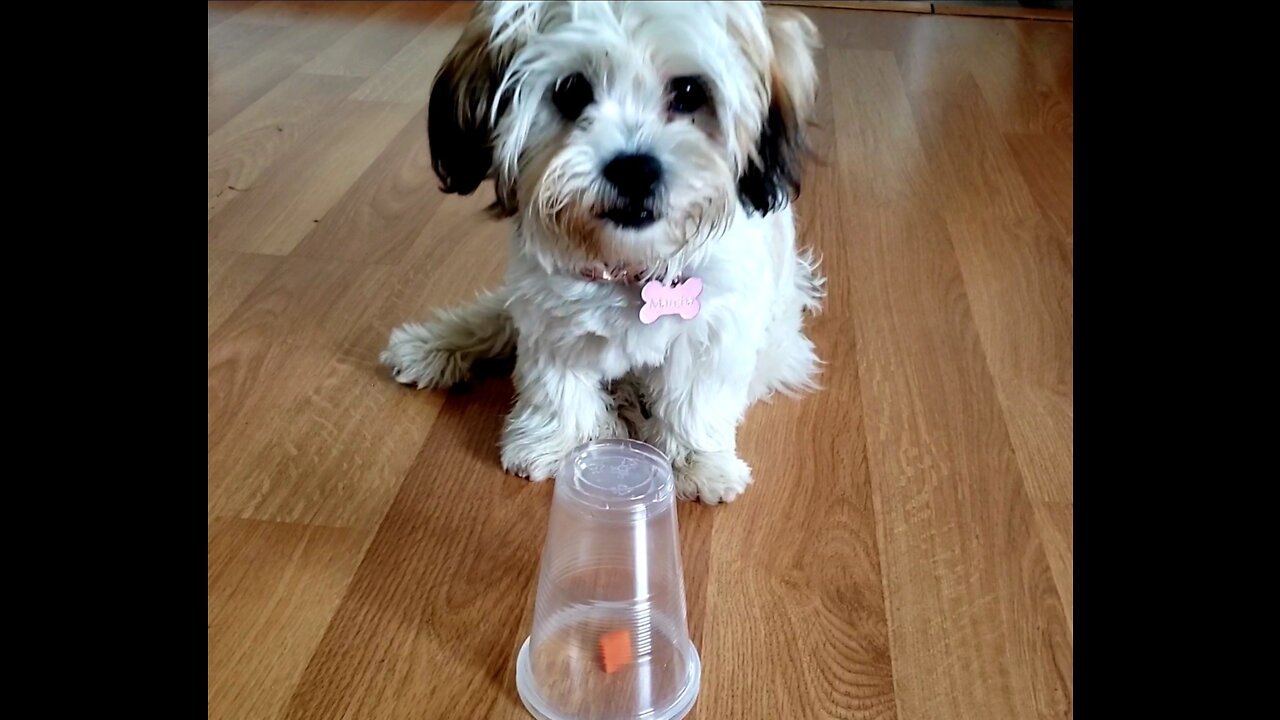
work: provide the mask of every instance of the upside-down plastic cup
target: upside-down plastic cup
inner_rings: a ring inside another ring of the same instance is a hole
[[[527,709],[538,720],[673,720],[689,713],[699,691],[701,664],[688,632],[684,583],[678,538],[673,475],[670,462],[659,450],[643,443],[629,440],[608,440],[585,444],[570,453],[557,476],[542,559],[531,633],[519,652],[516,676],[518,693]]]

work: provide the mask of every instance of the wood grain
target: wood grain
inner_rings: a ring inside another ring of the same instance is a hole
[[[449,3],[392,2],[369,17],[302,67],[300,72],[366,78],[378,71],[398,52],[422,32],[422,26],[432,20],[448,7]]]
[[[937,179],[938,199],[946,211],[1011,219],[1037,217],[1038,210],[1025,180],[1018,171],[994,122],[994,115],[983,100],[983,94],[972,76],[960,77],[947,89],[934,88],[911,94],[914,115],[926,156]]]
[[[1015,223],[966,215],[947,215],[946,224],[965,283],[972,316],[997,393],[1005,412],[1005,421],[1029,495],[1034,499],[1070,503],[1072,495],[1073,439],[1073,371],[1072,270],[1056,232],[1042,221]],[[1008,313],[1009,303],[1019,303],[1019,313]]]
[[[379,4],[358,3],[349,5],[336,5],[325,14],[344,8],[344,14],[308,16],[286,24],[255,52],[246,53],[224,71],[217,72],[210,62],[208,128],[210,134],[338,39],[352,30],[351,19],[362,17],[375,11]],[[260,3],[237,15],[231,22],[255,26],[259,17],[253,11],[271,5]]]
[[[208,26],[210,30],[230,19],[238,13],[254,5],[254,0],[211,0],[207,3],[208,13]]]
[[[767,0],[766,4],[773,5],[786,5],[803,7],[857,10],[921,13],[927,14],[932,12],[932,3],[926,1],[904,0]]]
[[[465,3],[452,3],[446,8],[408,44],[365,82],[353,95],[353,99],[365,101],[407,103],[425,106],[430,90],[431,83],[453,44],[461,34],[462,28],[472,10]]]
[[[208,137],[208,187],[209,219],[218,213],[240,194],[253,191],[258,176],[280,157],[306,138],[315,129],[317,122],[341,103],[357,86],[358,80],[348,78],[316,75],[296,74],[287,78]]]
[[[406,125],[362,175],[351,186],[325,218],[292,252],[297,255],[381,263],[397,263],[405,257],[428,224],[436,215],[444,196],[435,190],[439,182],[431,168],[426,138],[426,118],[423,110]]]
[[[277,717],[292,694],[348,585],[363,552],[363,538],[359,532],[316,525],[296,525],[245,520],[216,519],[209,529],[208,690],[209,717],[230,720]]]
[[[911,107],[892,52],[833,49],[826,54],[831,63],[831,77],[840,79],[827,88],[834,108],[834,127],[842,128],[840,144],[833,149],[836,162],[845,171],[837,177],[842,182],[843,198],[863,203],[899,202],[904,204],[930,202],[935,193],[932,187],[933,169],[925,160]]]
[[[235,19],[244,22],[292,27],[318,22],[336,22],[351,28],[388,3],[369,0],[309,0],[289,2],[282,2],[274,0],[264,0],[255,3],[236,15]]]
[[[277,257],[209,250],[208,271],[208,331],[210,335],[240,305],[259,283],[283,261]]]
[[[342,264],[299,259],[282,260],[211,334],[209,340],[208,434],[211,457],[210,481],[222,481],[223,473],[214,473],[212,456],[224,437],[246,427],[256,404],[277,412],[285,393],[302,392],[302,381],[314,378],[298,374],[296,363],[304,357],[300,349],[317,347],[317,342],[305,343],[316,336],[335,310],[335,304],[352,285],[356,277]],[[292,382],[276,382],[285,368],[290,366]],[[238,455],[244,449],[237,444],[229,450]],[[321,345],[318,352],[331,353],[330,349]]]
[[[265,170],[253,190],[240,192],[209,223],[209,243],[218,248],[266,254],[286,255],[323,220],[324,215],[338,201],[385,147],[419,111],[420,107],[389,103],[348,101],[338,105],[302,143],[293,148]]]
[[[477,396],[453,392],[420,452],[364,560],[342,607],[338,610],[285,717],[488,717],[520,707],[509,678],[513,677],[515,654],[526,635],[531,606],[528,590],[534,584],[551,485],[516,482],[493,463],[493,443],[501,418],[490,409],[511,396],[510,382],[503,380],[482,385]],[[352,647],[364,649],[352,657]]]
[[[1045,545],[1045,549],[1053,574],[1057,590],[1061,599],[1069,633],[1073,634],[1073,509],[1071,503],[1035,502],[1038,525]]]
[[[1065,22],[1073,22],[1073,10],[1024,7],[1012,3],[981,0],[970,2],[936,2],[909,0],[765,0],[765,5],[777,5],[860,11],[898,12],[991,18],[1003,18]]]
[[[268,42],[283,30],[281,26],[250,24],[235,22],[229,22],[215,27],[211,26],[208,35],[208,63],[209,77],[211,84],[215,76],[225,73],[255,57],[258,53],[270,47]]]
[[[849,221],[857,238],[851,266],[859,366],[868,422],[866,433],[887,594],[897,704],[904,717],[1018,718],[1063,715],[1059,699],[1070,696],[1061,677],[1041,671],[1040,663],[1069,666],[1069,657],[1054,656],[1058,646],[1041,646],[1042,627],[1065,626],[1026,490],[973,322],[962,277],[942,218],[911,209],[880,205],[851,211]]]
[[[825,365],[822,392],[797,400],[780,397],[751,409],[738,437],[757,481],[728,507],[679,507],[691,633],[703,659],[702,689],[690,718],[982,719],[1073,717],[1073,32],[1071,23],[807,8],[825,37],[813,154],[797,207],[802,241],[820,251],[829,280],[826,307],[809,325]],[[552,485],[527,483],[500,471],[496,442],[513,388],[500,373],[446,393],[414,392],[391,382],[375,362],[391,327],[498,284],[505,266],[508,226],[485,218],[488,187],[467,198],[441,196],[428,163],[424,113],[431,81],[471,9],[468,3],[259,3],[209,5],[208,430],[209,718],[245,720],[348,718],[526,718],[514,688],[514,656],[529,630],[537,565]]]
[[[1065,22],[1072,22],[1074,15],[1073,10],[1025,7],[1000,3],[974,2],[933,2],[933,11],[940,15],[971,16],[989,18],[1003,18]]]
[[[1073,265],[1073,141],[1067,137],[1011,133],[1004,137],[1011,155],[1040,211],[1041,217],[1045,218],[1056,228],[1064,246],[1064,251],[1069,264]]]
[[[780,397],[751,411],[739,435],[742,449],[758,480],[739,502],[750,511],[718,514],[713,541],[708,604],[717,610],[702,647],[705,663],[742,669],[733,673],[706,673],[698,717],[893,718],[897,713],[863,426],[863,415],[847,283],[831,285],[827,309],[810,323],[820,354],[829,365],[822,378],[826,393],[842,399],[838,406]],[[849,248],[840,225],[840,164],[827,162],[811,167],[803,192],[802,235],[821,255],[825,269],[848,267]],[[836,145],[833,98],[829,93],[819,99],[813,144],[816,157],[832,158]],[[823,85],[831,81],[823,66]]]

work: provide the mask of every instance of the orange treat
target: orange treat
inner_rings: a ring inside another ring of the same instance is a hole
[[[624,629],[606,633],[601,636],[599,642],[603,666],[607,673],[613,673],[622,667],[631,663],[633,659],[631,638],[629,631]]]

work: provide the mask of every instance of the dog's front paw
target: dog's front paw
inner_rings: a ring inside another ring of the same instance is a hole
[[[536,414],[512,415],[508,420],[501,443],[501,458],[504,469],[508,472],[533,481],[542,481],[554,477],[564,459],[578,445],[592,440],[608,438],[628,438],[628,428],[613,412],[602,414],[596,427],[583,435],[564,431],[557,422]]]
[[[675,464],[677,497],[688,500],[697,500],[706,504],[716,504],[730,502],[738,497],[752,481],[750,466],[731,452],[717,452],[709,453],[693,452]]]
[[[448,388],[468,378],[470,369],[470,358],[458,350],[449,348],[443,343],[438,328],[432,325],[407,324],[395,329],[391,335],[389,345],[380,355],[380,362],[391,370],[393,377],[397,382],[422,388]]]
[[[544,409],[518,402],[515,408],[507,418],[500,443],[502,467],[508,472],[535,482],[550,479],[556,474],[560,461],[572,446],[573,438],[568,436],[556,415]]]
[[[533,443],[521,441],[514,441],[504,438],[501,448],[501,460],[504,471],[535,482],[540,482],[554,477],[566,451],[562,452],[559,445]]]

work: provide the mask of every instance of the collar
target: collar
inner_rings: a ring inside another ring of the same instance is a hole
[[[582,279],[589,282],[618,284],[627,285],[637,284],[653,278],[651,270],[628,267],[609,267],[601,265],[597,265],[579,270],[578,276]]]

